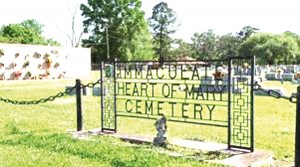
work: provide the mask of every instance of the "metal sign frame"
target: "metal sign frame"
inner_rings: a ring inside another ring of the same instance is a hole
[[[223,127],[228,128],[228,149],[239,149],[254,152],[254,96],[253,91],[254,87],[255,61],[255,57],[233,57],[222,60],[196,61],[166,61],[163,66],[156,61],[125,61],[105,62],[101,63],[101,125],[102,131],[117,131],[117,117],[130,117],[150,119],[156,119],[163,114],[167,116],[168,121]],[[219,68],[225,70],[226,77],[218,79]]]

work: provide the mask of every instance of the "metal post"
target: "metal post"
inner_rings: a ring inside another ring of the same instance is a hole
[[[113,70],[114,86],[114,93],[113,91],[114,95],[113,94],[114,98],[114,120],[115,118],[114,123],[114,132],[118,131],[117,130],[117,112],[116,114],[117,110],[117,106],[116,108],[117,103],[116,92],[116,61],[114,58],[113,66]]]
[[[109,41],[108,28],[108,24],[106,27],[106,36],[107,50],[107,61],[109,61],[110,56],[109,55],[109,51],[110,53],[109,48]]]
[[[100,96],[101,100],[101,130],[103,133],[104,123],[104,109],[105,111],[104,106],[104,80],[103,73],[103,69],[106,69],[104,68],[104,64],[105,63],[101,62],[100,69],[100,77],[101,81],[100,90],[101,93],[100,94],[101,98]]]
[[[295,167],[300,167],[300,86],[298,86],[297,89],[297,98],[296,115],[296,126],[295,131],[296,129],[295,134]]]
[[[227,84],[228,88],[227,87],[228,91],[228,133],[228,137],[227,141],[228,149],[231,149],[231,132],[232,134],[231,129],[231,94],[233,89],[232,86],[233,84],[231,82],[233,79],[231,71],[232,65],[232,58],[229,58],[228,61],[228,86]]]
[[[255,112],[254,105],[254,77],[256,73],[256,59],[255,55],[254,55],[251,60],[251,90],[250,94],[251,98],[251,102],[250,107],[251,107],[250,112],[251,112],[250,119],[251,117],[250,124],[250,133],[251,137],[250,142],[251,152],[255,151],[254,150],[254,134],[255,136],[254,131],[254,110]]]
[[[81,92],[81,81],[78,79],[76,79],[76,96],[77,112],[77,131],[81,131],[83,129],[82,126],[83,128],[83,124],[82,121],[83,123],[82,108]]]

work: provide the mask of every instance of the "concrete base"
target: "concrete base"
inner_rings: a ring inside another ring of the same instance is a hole
[[[226,144],[222,144],[213,142],[210,142],[196,141],[181,139],[170,139],[169,142],[174,145],[187,148],[198,149],[204,151],[222,151],[227,149],[227,145]]]
[[[258,150],[251,153],[243,153],[235,155],[226,159],[222,160],[210,161],[212,162],[221,164],[226,165],[237,167],[251,167],[270,166],[274,166],[273,154],[269,152],[260,150]]]
[[[273,154],[269,152],[260,150],[255,151],[251,153],[246,153],[241,151],[235,150],[228,150],[226,144],[222,144],[213,142],[209,142],[195,141],[180,139],[174,139],[169,142],[172,144],[183,147],[195,149],[198,149],[202,151],[214,151],[225,152],[231,154],[232,156],[226,159],[222,160],[217,160],[207,161],[210,162],[225,165],[233,166],[238,167],[261,166],[274,166]]]
[[[272,153],[265,151],[261,150],[257,150],[251,153],[248,153],[237,150],[228,150],[226,144],[222,144],[213,142],[195,141],[182,139],[175,139],[177,138],[169,139],[168,137],[168,144],[170,144],[182,147],[201,150],[202,151],[214,151],[227,153],[233,155],[227,159],[219,160],[208,160],[207,162],[237,167],[261,166],[274,166],[274,162]],[[95,129],[93,130],[77,132],[73,132],[73,137],[81,139],[87,139],[83,136],[96,135],[106,135],[119,138],[123,140],[138,144],[148,143],[148,144],[153,142],[153,136],[138,135],[134,135],[121,133],[105,132],[101,132],[101,129]]]

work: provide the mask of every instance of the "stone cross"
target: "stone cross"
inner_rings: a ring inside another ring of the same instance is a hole
[[[157,136],[154,138],[153,143],[154,145],[159,146],[166,146],[167,144],[167,140],[165,136],[166,134],[167,128],[166,121],[167,121],[165,116],[163,115],[161,118],[156,121],[154,125],[155,125],[157,132]]]

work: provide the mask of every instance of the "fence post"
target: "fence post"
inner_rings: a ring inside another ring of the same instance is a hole
[[[103,74],[103,70],[105,69],[105,65],[104,62],[101,62],[100,69],[100,77],[101,81],[100,90],[101,106],[101,132],[105,131],[104,130],[104,114],[105,110],[104,105],[104,75],[106,74]]]
[[[300,167],[300,86],[298,86],[297,89],[297,98],[296,115],[296,120],[295,137],[295,167]]]
[[[77,131],[81,131],[82,130],[83,122],[82,124],[83,119],[82,112],[82,106],[81,91],[81,83],[80,79],[76,79],[76,96],[77,112]]]

